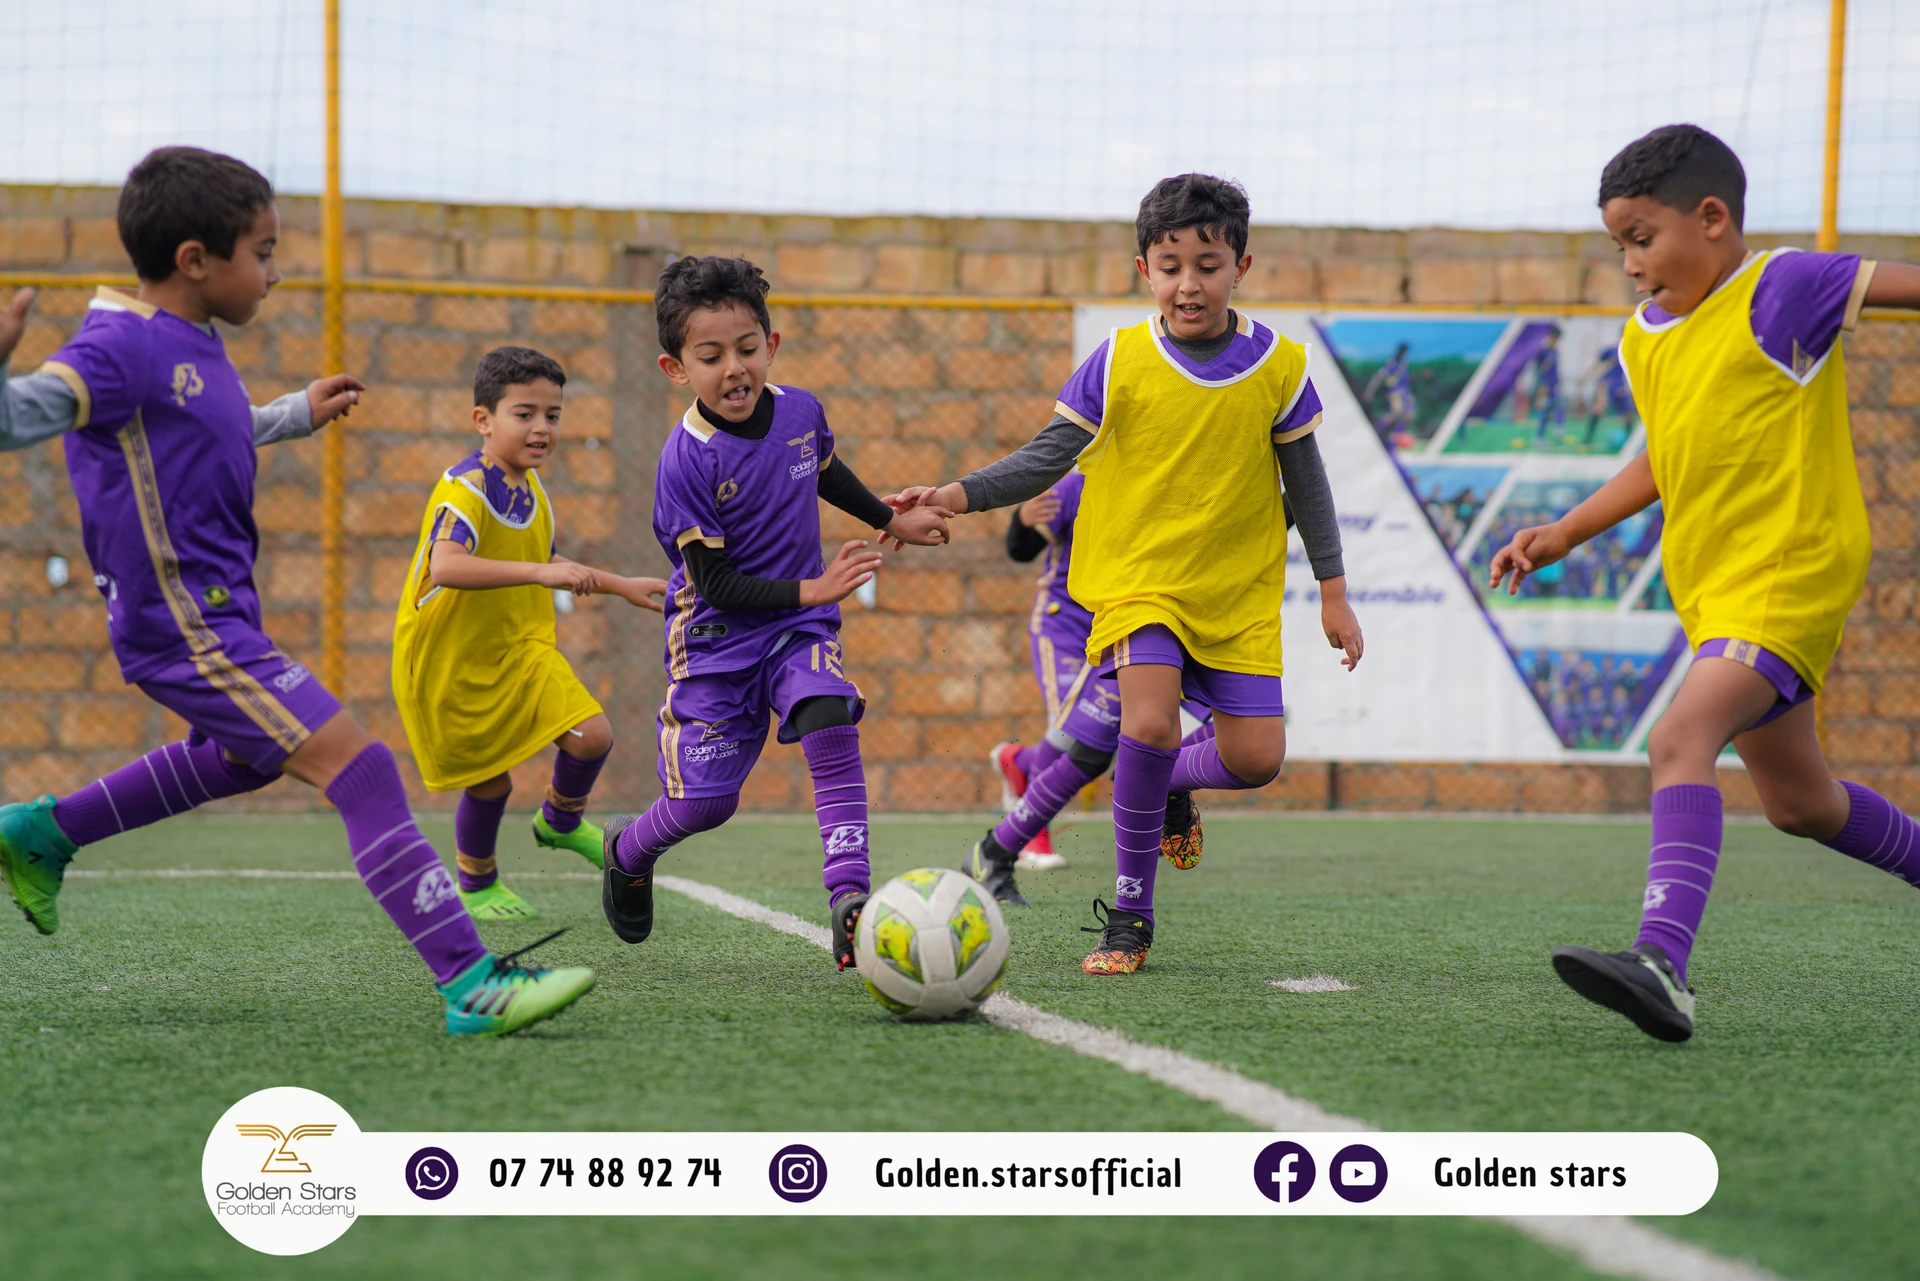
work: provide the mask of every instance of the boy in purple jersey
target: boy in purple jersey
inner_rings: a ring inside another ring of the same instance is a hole
[[[355,862],[369,889],[432,970],[445,1000],[445,1024],[454,1035],[500,1035],[556,1013],[593,986],[592,970],[536,970],[488,953],[458,899],[451,875],[414,825],[392,752],[368,734],[306,668],[283,653],[263,631],[253,572],[259,539],[252,514],[259,422],[212,321],[246,325],[279,277],[272,260],[279,226],[270,183],[239,160],[194,148],[168,147],[151,153],[130,172],[117,205],[119,232],[141,280],[137,295],[102,289],[79,331],[41,370],[64,386],[71,406],[66,457],[95,581],[107,605],[110,637],[125,679],[192,726],[192,734],[65,798],[0,807],[0,875],[34,927],[50,935],[58,926],[56,897],[77,848],[217,799],[262,788],[286,773],[323,790],[345,822]],[[361,384],[339,375],[315,383],[283,413],[317,426],[351,406]],[[17,399],[8,387],[8,418],[43,422],[56,397],[42,386]]]
[[[818,400],[803,390],[768,383],[769,366],[780,344],[766,306],[767,283],[759,268],[741,258],[696,257],[677,260],[662,273],[655,295],[664,373],[697,397],[664,447],[657,473],[653,529],[673,568],[668,588],[665,659],[669,682],[659,719],[659,772],[665,794],[642,815],[611,818],[605,828],[603,906],[615,934],[631,944],[648,938],[653,920],[653,867],[662,854],[689,835],[717,827],[736,811],[741,787],[764,745],[770,714],[780,718],[779,741],[801,743],[813,779],[836,961],[842,970],[852,961],[852,935],[869,890],[866,793],[856,725],[865,701],[843,673],[838,602],[871,578],[881,559],[865,539],[846,542],[830,565],[823,562],[817,500],[824,499],[901,544],[933,545],[946,542],[945,513],[930,505],[897,512],[870,492],[834,452],[834,437]]]

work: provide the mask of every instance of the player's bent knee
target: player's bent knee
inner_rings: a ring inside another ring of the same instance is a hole
[[[476,800],[490,801],[502,799],[510,795],[514,789],[511,774],[504,773],[466,788],[465,792]]]
[[[1229,772],[1252,788],[1262,787],[1278,776],[1283,763],[1282,754],[1277,752],[1259,751],[1231,754],[1221,751],[1221,762]]]
[[[1111,765],[1114,755],[1113,751],[1090,747],[1076,740],[1068,738],[1069,745],[1065,754],[1075,767],[1091,778],[1102,777]]]
[[[701,798],[685,803],[685,812],[676,816],[688,830],[688,834],[709,831],[719,827],[729,820],[737,810],[740,798],[739,792],[719,796]]]
[[[599,714],[574,727],[558,741],[562,750],[579,759],[590,760],[606,755],[613,747],[614,737],[610,722],[604,714]]]
[[[791,710],[789,720],[798,736],[803,738],[822,729],[853,725],[852,715],[846,697],[834,695],[820,695],[801,700]]]

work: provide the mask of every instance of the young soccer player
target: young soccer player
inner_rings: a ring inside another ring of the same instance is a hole
[[[1140,324],[1115,331],[1068,380],[1049,426],[1016,453],[937,490],[914,489],[899,496],[959,513],[1025,501],[1075,467],[1086,477],[1068,591],[1094,615],[1086,649],[1098,675],[1114,674],[1121,704],[1114,781],[1117,876],[1113,910],[1096,899],[1102,941],[1082,966],[1089,975],[1138,971],[1154,938],[1153,887],[1169,793],[1197,788],[1242,789],[1262,786],[1279,772],[1285,749],[1279,627],[1287,544],[1282,479],[1321,587],[1323,631],[1350,669],[1362,657],[1362,632],[1347,603],[1331,494],[1312,434],[1322,419],[1303,348],[1230,309],[1232,288],[1248,269],[1248,200],[1239,186],[1203,174],[1164,179],[1143,199],[1137,219],[1138,268],[1154,294],[1158,311]],[[1179,712],[1183,692],[1215,709],[1215,736],[1182,750]],[[972,875],[1011,876],[1011,866],[974,866]]]
[[[1552,957],[1558,975],[1581,995],[1623,1014],[1656,1039],[1681,1042],[1693,1034],[1695,1002],[1687,965],[1716,869],[1722,836],[1722,800],[1715,783],[1715,759],[1729,741],[1739,750],[1771,823],[1920,885],[1920,828],[1875,791],[1831,778],[1816,735],[1813,705],[1869,566],[1871,538],[1850,440],[1840,339],[1866,304],[1920,309],[1920,267],[1863,261],[1855,255],[1746,249],[1741,230],[1746,177],[1736,156],[1721,140],[1692,125],[1659,128],[1625,147],[1604,169],[1598,193],[1602,217],[1639,292],[1649,296],[1626,326],[1620,353],[1646,433],[1647,449],[1597,492],[1553,524],[1523,529],[1492,559],[1490,585],[1516,591],[1521,580],[1658,500],[1663,506],[1662,560],[1666,582],[1696,658],[1650,739],[1653,832],[1639,938],[1624,953],[1563,946]]]
[[[342,710],[336,698],[264,633],[253,573],[258,541],[252,506],[261,423],[211,321],[246,325],[279,277],[272,258],[279,230],[272,189],[262,176],[238,160],[195,148],[169,147],[152,152],[132,169],[120,194],[117,225],[141,282],[135,295],[102,289],[77,333],[42,369],[67,387],[66,459],[94,577],[106,604],[110,638],[125,679],[189,723],[193,733],[68,796],[0,807],[0,876],[34,928],[51,935],[58,927],[57,899],[67,865],[82,846],[224,797],[260,789],[286,773],[323,790],[343,819],[357,868],[370,891],[433,972],[444,998],[446,1027],[455,1035],[497,1035],[552,1016],[593,986],[591,969],[532,969],[489,954],[458,899],[452,879],[414,823],[392,753]],[[293,435],[347,411],[361,388],[356,380],[336,375],[268,408]],[[15,409],[42,420],[57,397],[36,385]]]
[[[429,499],[413,564],[399,604],[392,658],[392,685],[424,784],[432,791],[463,789],[455,814],[456,855],[461,899],[477,920],[530,919],[538,912],[498,879],[495,842],[513,784],[508,770],[552,742],[558,749],[544,806],[531,822],[537,845],[574,851],[601,869],[603,831],[583,818],[587,799],[613,745],[611,723],[556,648],[554,590],[610,593],[659,613],[667,584],[655,578],[627,578],[574,563],[557,553],[552,503],[537,474],[558,447],[566,376],[558,362],[528,347],[505,346],[486,353],[475,370],[473,421],[483,446],[444,473]]]
[[[653,923],[653,867],[662,854],[689,835],[717,827],[735,812],[741,787],[764,746],[770,715],[779,717],[779,741],[800,743],[813,778],[836,962],[842,970],[851,962],[853,931],[869,890],[867,804],[857,727],[865,702],[843,671],[838,602],[871,578],[881,559],[865,539],[848,541],[830,564],[823,562],[817,500],[824,499],[901,544],[933,545],[946,541],[945,514],[927,505],[897,512],[872,494],[834,450],[834,438],[819,401],[804,391],[767,382],[779,342],[765,303],[768,286],[760,269],[742,258],[688,257],[668,265],[655,288],[662,371],[676,383],[691,388],[696,399],[665,444],[656,476],[654,531],[674,570],[669,581],[665,657],[669,684],[659,716],[659,771],[665,794],[642,815],[612,818],[606,825],[603,906],[615,934],[631,944],[647,939]]]

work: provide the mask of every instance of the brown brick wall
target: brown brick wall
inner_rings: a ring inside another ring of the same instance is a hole
[[[359,293],[348,298],[348,362],[373,388],[348,425],[349,653],[345,695],[360,718],[400,750],[406,747],[386,681],[392,614],[426,493],[438,471],[473,447],[466,425],[472,362],[499,341],[525,341],[556,354],[570,370],[567,447],[547,472],[568,554],[629,572],[665,572],[649,531],[652,461],[682,401],[656,372],[649,309],[538,301]],[[763,264],[780,293],[885,293],[1105,299],[1142,293],[1131,269],[1131,228],[1115,223],[580,211],[357,201],[349,203],[347,269],[353,275],[646,287],[666,253],[741,252]],[[1031,581],[1000,552],[1001,516],[962,519],[955,547],[897,555],[879,580],[877,610],[846,605],[849,669],[871,702],[863,734],[876,807],[898,810],[981,809],[994,799],[982,761],[992,743],[1042,728],[1023,631]],[[782,307],[775,316],[785,340],[776,375],[822,396],[844,455],[875,488],[947,479],[1020,443],[1040,425],[1071,364],[1071,313],[875,307]],[[80,548],[78,523],[57,445],[0,459],[0,798],[67,790],[182,731],[178,722],[120,684]],[[1869,321],[1848,345],[1854,432],[1877,541],[1873,569],[1830,683],[1825,710],[1830,751],[1846,770],[1920,809],[1920,660],[1914,498],[1920,491],[1920,325]],[[1610,243],[1593,234],[1255,228],[1247,301],[1443,305],[1623,303],[1629,298]],[[1243,803],[1318,808],[1636,811],[1646,802],[1645,770],[1613,767],[1389,766],[1302,762]],[[622,739],[603,791],[608,801],[652,796],[652,712],[660,694],[658,617],[592,600],[561,622],[562,646],[612,714]],[[263,452],[258,507],[268,627],[295,654],[316,657],[320,582],[318,441]],[[108,189],[0,188],[0,270],[124,271]],[[293,389],[319,373],[318,294],[287,288],[229,346],[257,402]],[[749,805],[796,809],[809,799],[798,750],[770,746],[748,790]],[[30,370],[78,324],[85,292],[48,290],[13,367]],[[283,202],[282,269],[294,277],[318,272],[317,208],[310,198]],[[1879,257],[1920,261],[1920,241],[1874,237],[1847,246]],[[280,783],[253,803],[307,806],[306,789]],[[73,562],[71,585],[50,588],[44,562],[57,552]],[[543,760],[516,773],[523,801],[544,787]],[[862,532],[828,508],[825,533],[833,543]],[[1731,803],[1752,808],[1743,777],[1727,776]]]

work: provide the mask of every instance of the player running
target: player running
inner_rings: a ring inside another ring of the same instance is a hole
[[[475,368],[473,422],[483,446],[444,473],[429,497],[412,566],[399,601],[392,655],[392,687],[424,785],[431,791],[462,789],[454,818],[460,897],[475,920],[532,919],[539,912],[498,879],[497,837],[513,784],[509,770],[551,743],[558,748],[544,805],[531,822],[536,845],[573,851],[601,869],[603,832],[582,815],[614,741],[610,722],[557,647],[553,590],[613,594],[660,613],[667,583],[655,578],[627,578],[582,566],[557,554],[553,502],[536,474],[558,447],[566,376],[558,362],[531,348],[507,346],[486,353]]]
[[[1666,514],[1661,553],[1667,586],[1696,657],[1650,739],[1653,830],[1641,928],[1633,947],[1613,954],[1573,945],[1554,952],[1554,969],[1578,993],[1625,1015],[1647,1034],[1666,1041],[1686,1041],[1694,1030],[1695,998],[1687,966],[1716,870],[1722,837],[1722,801],[1714,761],[1729,741],[1739,751],[1771,823],[1920,885],[1920,826],[1865,785],[1831,778],[1818,740],[1813,706],[1871,560],[1871,535],[1850,440],[1841,334],[1853,328],[1864,304],[1920,309],[1920,267],[1868,262],[1850,254],[1747,250],[1741,232],[1746,176],[1736,156],[1721,140],[1693,125],[1659,128],[1625,147],[1603,171],[1598,195],[1602,216],[1644,301],[1626,327],[1621,352],[1648,447],[1597,492],[1554,523],[1520,530],[1491,562],[1490,585],[1516,591],[1522,579],[1658,500]]]
[[[1159,311],[1138,325],[1114,331],[1067,381],[1048,427],[1014,454],[940,489],[902,494],[949,511],[977,511],[1030,499],[1076,466],[1086,479],[1068,590],[1094,615],[1086,650],[1098,676],[1114,674],[1121,701],[1114,784],[1117,872],[1114,908],[1095,900],[1102,941],[1082,965],[1087,974],[1132,973],[1143,964],[1154,936],[1153,887],[1168,793],[1199,788],[1238,790],[1260,787],[1277,775],[1285,753],[1279,628],[1287,542],[1281,482],[1315,556],[1325,635],[1350,668],[1362,657],[1362,632],[1347,602],[1337,543],[1307,537],[1308,510],[1332,523],[1332,498],[1313,435],[1322,419],[1304,348],[1229,308],[1232,289],[1252,264],[1245,250],[1250,207],[1240,187],[1203,174],[1164,179],[1142,201],[1136,224],[1139,270],[1153,291]],[[1182,749],[1179,715],[1183,692],[1214,708],[1215,737]]]
[[[280,277],[272,259],[280,229],[271,184],[241,161],[196,148],[167,146],[151,153],[132,169],[119,195],[117,227],[141,281],[134,295],[102,288],[78,332],[25,387],[8,387],[7,412],[21,442],[65,431],[67,466],[81,515],[85,548],[106,606],[110,638],[124,678],[192,727],[187,741],[168,745],[68,796],[0,807],[0,876],[34,928],[47,935],[59,928],[57,900],[67,866],[79,848],[217,799],[261,789],[286,773],[322,790],[344,820],[355,864],[367,887],[431,970],[444,999],[446,1027],[455,1035],[499,1035],[553,1015],[592,988],[591,969],[534,969],[488,953],[459,899],[451,876],[415,825],[392,752],[357,723],[306,668],[283,653],[263,631],[254,575],[258,536],[252,512],[258,443],[306,433],[352,407],[362,384],[337,374],[256,412],[212,322],[247,325]],[[0,356],[16,344],[25,309],[18,298],[0,335]]]
[[[948,536],[944,514],[928,506],[897,512],[872,494],[834,450],[834,437],[819,401],[805,391],[766,381],[779,343],[765,303],[768,285],[760,269],[742,258],[686,257],[668,265],[655,288],[662,371],[696,397],[665,445],[656,476],[653,526],[673,569],[668,592],[665,660],[669,684],[659,715],[659,773],[665,794],[642,815],[612,818],[605,827],[604,909],[615,934],[630,944],[646,940],[653,924],[653,865],[686,836],[718,827],[736,811],[742,786],[764,746],[770,715],[780,718],[779,742],[801,744],[813,781],[836,963],[843,970],[851,963],[853,931],[870,890],[866,788],[857,727],[865,701],[843,672],[838,603],[871,578],[881,559],[866,540],[848,541],[830,564],[822,564],[818,500],[822,498],[900,544],[936,545]]]

